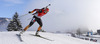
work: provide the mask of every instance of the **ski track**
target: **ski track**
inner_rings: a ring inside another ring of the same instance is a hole
[[[20,41],[16,35],[17,34],[20,32],[0,32],[0,44],[100,44],[100,43],[93,42],[89,41],[83,40],[76,38],[68,36],[65,34],[58,34],[43,32],[45,33],[41,32],[40,31],[40,35],[44,37],[50,39],[55,41],[53,41],[45,40],[45,39],[37,37],[30,35],[31,34],[35,34],[35,32],[25,32],[22,36],[23,42]]]

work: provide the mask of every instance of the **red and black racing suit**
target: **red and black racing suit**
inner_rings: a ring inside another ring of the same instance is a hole
[[[45,13],[46,15],[49,10],[47,7],[44,11],[44,9],[35,9],[31,12],[33,13],[35,11],[37,12],[32,15],[34,15],[30,23],[29,22],[29,27],[33,25],[35,21],[36,22],[40,25],[41,28],[43,24],[42,23],[41,17],[45,15]],[[40,30],[39,28],[38,31]]]

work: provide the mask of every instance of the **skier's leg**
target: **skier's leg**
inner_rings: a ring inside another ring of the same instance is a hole
[[[35,35],[38,35],[38,33],[41,29],[43,24],[42,23],[41,19],[38,19],[37,21],[40,26],[39,26],[37,31]]]
[[[21,33],[20,31],[20,35],[24,33],[27,29],[33,25],[35,21],[35,18],[33,18],[28,26],[25,27],[24,30],[23,29]]]
[[[24,30],[25,32],[29,27],[31,25],[29,25],[25,27]]]
[[[34,24],[35,20],[34,22],[30,22],[30,24],[24,28],[24,32],[25,31]]]
[[[24,30],[23,29],[21,33],[20,31],[20,35],[24,33],[29,27],[33,25],[33,23],[31,21],[30,24],[25,27]]]
[[[29,27],[29,25],[25,27],[24,30],[23,29],[21,33],[20,31],[20,35],[24,33]]]

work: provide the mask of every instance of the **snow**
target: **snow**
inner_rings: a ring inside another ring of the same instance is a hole
[[[51,41],[47,40],[37,37],[30,35],[31,34],[35,34],[35,31],[26,31],[22,36],[22,38],[24,42],[20,42],[20,41],[16,35],[17,34],[20,32],[0,32],[0,44],[100,44],[100,43],[88,41],[76,38],[69,36],[68,36],[65,34],[58,34],[46,32],[41,32],[39,33],[40,35],[49,39],[53,40],[55,41]]]

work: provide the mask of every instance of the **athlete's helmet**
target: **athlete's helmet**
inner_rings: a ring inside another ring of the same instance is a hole
[[[44,13],[46,13],[50,10],[46,7],[41,9],[45,10]]]

